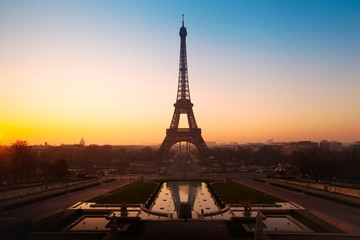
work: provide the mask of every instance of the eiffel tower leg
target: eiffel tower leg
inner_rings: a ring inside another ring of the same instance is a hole
[[[178,142],[185,141],[188,143],[186,144],[192,143],[198,149],[201,156],[204,157],[208,155],[208,148],[202,137],[200,132],[195,134],[188,132],[190,133],[185,133],[177,134],[179,133],[173,134],[167,134],[162,144],[159,149],[158,153],[158,157],[162,159],[166,157],[170,148],[175,144]],[[187,145],[187,152],[189,152],[189,145]]]
[[[209,155],[208,154],[208,148],[206,144],[201,135],[196,135],[198,136],[194,136],[194,142],[193,144],[198,148],[200,155],[205,156]]]
[[[188,157],[190,158],[191,157],[190,155],[190,151],[191,147],[189,142],[188,144]]]
[[[172,136],[166,135],[166,136],[159,149],[158,153],[158,157],[161,159],[167,158],[166,157],[167,155],[169,150],[173,144],[174,140],[174,137]]]

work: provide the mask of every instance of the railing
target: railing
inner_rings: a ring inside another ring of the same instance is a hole
[[[145,204],[145,207],[149,209],[150,209],[152,205],[157,197],[159,192],[161,189],[163,185],[163,181],[161,181],[157,186]]]
[[[167,132],[201,132],[201,129],[199,128],[171,128],[167,129]]]
[[[210,184],[209,182],[206,182],[206,185],[209,191],[215,200],[219,208],[221,209],[225,208],[225,204],[217,193]]]

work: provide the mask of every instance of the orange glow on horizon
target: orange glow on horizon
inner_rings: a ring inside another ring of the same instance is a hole
[[[18,139],[26,140],[31,144],[43,144],[47,142],[52,145],[78,143],[83,136],[87,144],[159,144],[163,141],[174,110],[179,70],[179,28],[181,23],[177,16],[179,9],[177,4],[162,4],[160,8],[147,1],[137,4],[130,1],[92,4],[74,3],[65,4],[60,1],[20,4],[9,1],[1,5],[0,74],[0,144],[9,145]],[[319,11],[310,4],[305,4],[304,8],[312,11],[298,15],[297,8],[287,4],[283,11],[277,7],[263,8],[261,12],[255,4],[233,3],[223,5],[222,18],[213,18],[214,14],[219,14],[218,9],[198,3],[183,6],[189,13],[186,25],[188,31],[187,50],[190,92],[195,118],[205,141],[246,143],[251,142],[308,140],[317,141],[324,139],[351,142],[360,140],[360,114],[358,110],[360,103],[360,83],[358,35],[354,30],[357,26],[358,14],[322,5],[327,11]],[[250,8],[249,14],[235,14],[233,4],[240,9]],[[292,19],[292,24],[279,20],[280,13]],[[201,18],[194,9],[196,5],[202,12]]]

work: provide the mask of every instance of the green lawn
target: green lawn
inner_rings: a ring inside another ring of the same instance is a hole
[[[218,194],[225,204],[238,204],[247,201],[251,204],[270,204],[276,202],[282,202],[284,201],[271,195],[266,194],[262,192],[248,187],[238,183],[232,182],[226,182],[224,183],[215,183],[212,185],[214,189]]]
[[[105,194],[88,200],[88,202],[95,202],[101,204],[120,204],[124,202],[129,204],[136,203],[145,203],[155,189],[157,184],[153,182],[134,182],[123,187],[116,189]]]

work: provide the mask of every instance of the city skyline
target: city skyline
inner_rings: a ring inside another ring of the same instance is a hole
[[[360,131],[358,124],[360,120],[359,104],[360,74],[360,3],[353,1],[271,1],[229,1],[224,3],[219,1],[175,1],[168,3],[139,1],[129,2],[66,1],[62,2],[28,1],[0,2],[0,29],[3,34],[0,43],[0,87],[3,91],[0,96],[0,144],[9,145],[17,139],[27,140],[31,144],[44,144],[78,143],[82,135],[87,143],[120,145],[127,144],[160,144],[168,127],[176,97],[179,57],[179,43],[178,31],[181,24],[181,14],[185,14],[185,22],[188,32],[187,46],[188,50],[189,82],[197,120],[203,131],[205,141],[248,143],[246,142],[265,142],[268,138],[278,142],[309,140],[319,142],[324,139],[350,142],[359,141]]]

